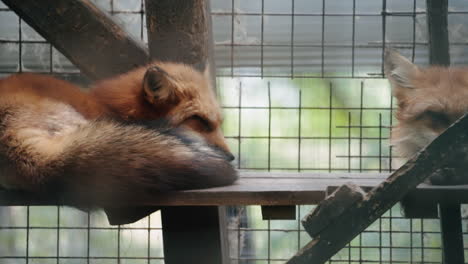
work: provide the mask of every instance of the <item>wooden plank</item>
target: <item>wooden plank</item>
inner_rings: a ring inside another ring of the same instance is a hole
[[[378,177],[368,178],[363,176],[358,178],[341,178],[332,173],[326,178],[323,173],[316,177],[310,173],[285,173],[283,177],[278,177],[279,173],[272,173],[275,177],[268,177],[270,173],[254,173],[241,171],[239,180],[230,186],[211,188],[199,190],[188,190],[156,195],[149,201],[131,201],[132,205],[181,206],[242,205],[284,205],[317,204],[325,198],[326,194],[331,192],[339,186],[348,182],[352,182],[366,190],[370,190],[382,182],[388,174],[382,174]],[[468,203],[468,185],[446,186],[435,186],[421,183],[411,194],[431,203],[436,203],[442,201],[450,202]],[[0,190],[0,205],[8,206],[23,205],[45,205],[70,204],[66,201],[62,201],[56,197],[50,197],[38,196],[28,193],[14,191]]]
[[[468,116],[465,115],[418,154],[397,170],[386,180],[368,193],[363,201],[357,202],[351,206],[345,212],[335,219],[334,224],[328,226],[316,237],[287,262],[289,264],[313,264],[324,263],[328,260],[355,237],[363,231],[396,203],[409,191],[413,189],[426,178],[439,169],[444,168],[450,163],[457,160],[459,165],[467,162],[468,144],[468,136],[466,132],[468,129]]]
[[[278,205],[274,206],[268,205],[263,205],[265,206],[261,206],[262,218],[264,220],[295,220],[296,218],[296,206],[294,205]]]
[[[191,206],[232,205],[285,205],[308,204],[316,204],[324,199],[328,185],[340,185],[345,183],[351,181],[365,188],[370,188],[374,187],[384,180],[383,176],[389,175],[387,174],[373,178],[338,178],[331,174],[327,177],[323,177],[321,173],[319,177],[315,177],[310,173],[303,175],[303,173],[287,174],[283,177],[278,177],[277,173],[275,177],[268,177],[268,173],[260,173],[242,172],[241,170],[239,180],[232,185],[228,186],[194,190],[180,191],[163,194],[155,194],[151,201],[146,200],[144,201],[130,200],[128,205],[138,205],[143,206],[147,205],[178,206],[184,205]],[[0,191],[0,205],[54,205],[61,200],[56,197],[41,197],[22,192],[7,191]],[[69,204],[66,200],[62,204]],[[463,194],[468,193],[468,188]],[[260,177],[253,177],[257,174]],[[295,178],[294,175],[300,175]]]
[[[110,17],[95,6],[88,0],[50,0],[46,2],[33,0],[4,0],[2,1],[62,53],[90,79],[101,79],[125,72],[148,62],[149,56],[147,51],[140,42],[136,41],[116,24]]]

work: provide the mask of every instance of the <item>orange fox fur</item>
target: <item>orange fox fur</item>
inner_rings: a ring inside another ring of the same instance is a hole
[[[232,158],[221,131],[221,111],[207,77],[187,65],[172,63],[154,63],[122,75],[94,84],[90,92],[84,92],[73,84],[47,76],[29,73],[16,74],[0,80],[0,183],[5,187],[40,193],[55,193],[78,206],[117,206],[135,198],[139,200],[150,199],[155,192],[216,186],[232,183],[236,178],[236,172],[229,162]],[[150,122],[161,118],[167,120],[169,128]]]
[[[434,66],[423,68],[415,65],[392,49],[387,49],[385,56],[385,73],[391,84],[393,95],[397,98],[398,105],[396,116],[398,123],[392,130],[391,142],[396,148],[397,153],[405,158],[409,158],[428,144],[446,129],[455,121],[468,111],[468,67],[448,67]],[[446,180],[431,176],[431,183],[442,183]],[[455,182],[464,179],[451,179]]]

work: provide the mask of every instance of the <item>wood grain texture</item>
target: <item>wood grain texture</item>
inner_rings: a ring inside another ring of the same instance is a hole
[[[362,201],[365,195],[363,189],[353,183],[346,183],[338,188],[331,194],[326,197],[312,212],[305,216],[302,222],[303,227],[311,237],[314,237],[322,231],[326,227],[331,224],[352,205],[358,201]]]
[[[2,0],[6,5],[14,11],[43,37],[62,53],[89,78],[95,80],[109,77],[126,72],[138,66],[146,64],[149,60],[148,52],[141,43],[135,40],[115,23],[110,17],[87,0],[48,0],[47,2],[32,0]]]
[[[303,173],[253,172],[241,171],[239,180],[230,186],[196,190],[182,191],[164,194],[155,194],[154,199],[150,201],[132,201],[133,205],[181,206],[238,205],[284,205],[307,204],[316,204],[323,200],[328,192],[347,182],[352,182],[368,190],[380,184],[389,174],[362,174],[358,176],[354,174],[345,174]],[[436,186],[421,184],[411,194],[434,202],[441,201],[453,201],[468,202],[468,185],[448,186]],[[0,205],[54,205],[61,204],[66,205],[68,201],[62,201],[57,197],[46,197],[20,192],[0,190]]]
[[[207,1],[203,0],[150,0],[145,1],[148,32],[149,48],[151,57],[164,61],[171,61],[182,62],[194,66],[202,72],[205,68],[206,63],[210,57],[210,47],[212,47],[210,35],[211,31],[210,22],[211,18],[209,13],[207,13]]]

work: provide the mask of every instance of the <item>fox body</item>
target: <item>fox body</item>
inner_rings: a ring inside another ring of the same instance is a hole
[[[90,92],[85,92],[70,83],[47,76],[28,73],[12,75],[0,81],[0,183],[5,187],[40,193],[57,193],[62,198],[78,206],[116,207],[132,200],[150,199],[155,192],[226,185],[236,180],[236,173],[230,163],[232,159],[221,131],[221,112],[208,78],[190,67],[182,64],[168,63],[154,63],[117,77],[94,84]],[[153,121],[165,118],[167,124],[163,126]]]
[[[409,158],[428,144],[446,129],[455,121],[468,111],[468,68],[460,67],[451,67],[433,66],[425,68],[418,67],[392,49],[387,49],[385,56],[385,73],[391,84],[393,95],[397,98],[398,105],[396,116],[398,123],[392,130],[391,142],[395,146],[397,153],[405,158]],[[430,179],[432,183],[441,183],[449,179],[441,179],[436,176]],[[451,179],[451,183],[466,181],[462,179]]]

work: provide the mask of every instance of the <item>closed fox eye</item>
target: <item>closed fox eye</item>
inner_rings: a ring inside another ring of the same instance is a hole
[[[187,125],[198,131],[202,131],[209,132],[213,130],[213,128],[209,121],[206,119],[198,115],[192,115],[184,121],[184,125]]]
[[[448,115],[442,112],[441,112],[429,110],[427,111],[425,111],[420,117],[431,121],[432,125],[438,127],[442,127],[446,128],[447,127],[451,124],[451,120]]]

